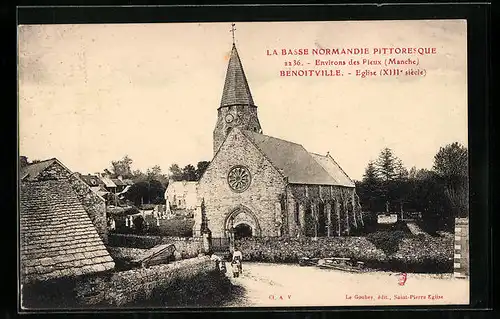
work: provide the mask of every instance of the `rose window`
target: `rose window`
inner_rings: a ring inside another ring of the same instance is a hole
[[[249,187],[251,179],[250,173],[248,169],[246,167],[242,166],[235,166],[229,171],[228,178],[228,183],[231,189],[236,192],[243,192]]]

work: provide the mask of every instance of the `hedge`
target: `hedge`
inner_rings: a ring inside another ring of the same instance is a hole
[[[243,253],[243,259],[247,261],[289,263],[297,263],[301,257],[313,257],[317,258],[334,257],[345,257],[364,262],[367,268],[389,271],[433,273],[453,272],[453,240],[449,238],[438,238],[427,236],[414,236],[395,232],[391,234],[375,234],[370,236],[371,241],[366,237],[340,237],[318,238],[314,240],[310,238],[247,238],[236,241]],[[381,242],[385,238],[388,242]],[[397,245],[395,249],[392,245]]]

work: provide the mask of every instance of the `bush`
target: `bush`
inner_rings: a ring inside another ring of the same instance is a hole
[[[286,263],[297,263],[301,257],[315,257],[319,258],[332,257],[345,257],[364,262],[367,268],[389,271],[408,272],[440,273],[453,271],[453,238],[436,238],[429,236],[413,236],[403,231],[387,232],[372,233],[369,237],[341,237],[319,238],[315,241],[310,238],[244,238],[237,241],[243,253],[243,260],[248,261]]]
[[[408,236],[406,233],[400,230],[395,231],[381,231],[369,234],[366,237],[369,241],[373,243],[377,248],[382,250],[386,255],[390,255],[396,253],[399,249],[399,245],[402,239]]]

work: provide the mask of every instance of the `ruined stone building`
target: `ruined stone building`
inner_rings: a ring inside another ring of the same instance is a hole
[[[363,222],[354,183],[329,154],[323,155],[308,152],[302,145],[263,134],[257,111],[236,46],[233,44],[226,75],[221,102],[217,110],[217,120],[213,134],[213,159],[198,183],[198,203],[204,202],[204,214],[199,208],[195,216],[193,234],[199,237],[203,219],[214,237],[249,236],[340,236],[349,234],[352,229],[362,226]]]

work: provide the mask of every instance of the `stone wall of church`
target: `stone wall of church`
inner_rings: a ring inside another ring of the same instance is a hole
[[[279,236],[279,226],[277,226],[277,208],[280,204],[280,199],[285,190],[285,182],[283,177],[272,165],[241,132],[239,129],[233,129],[219,150],[199,182],[199,201],[204,197],[208,224],[213,237],[225,237],[225,219],[232,211],[241,206],[251,211],[257,218],[261,232],[260,236]],[[243,165],[248,168],[251,176],[250,186],[245,191],[238,193],[232,190],[228,184],[228,172],[236,165]],[[194,237],[199,234],[199,222],[195,222]],[[196,218],[201,220],[200,216]]]
[[[257,107],[245,105],[234,105],[232,106],[222,107],[218,109],[218,119],[213,133],[214,149],[214,154],[225,140],[228,130],[237,127],[241,129],[259,132],[262,130],[257,115]],[[233,121],[227,122],[225,118],[229,115]]]
[[[320,223],[325,225],[327,236],[336,236],[349,235],[352,230],[362,226],[361,213],[357,206],[355,188],[335,186],[305,185],[297,185],[293,184],[288,187],[288,228],[289,236],[294,237],[305,236],[315,232],[314,218],[314,214],[321,213],[324,219]],[[315,223],[317,228],[319,223]]]

